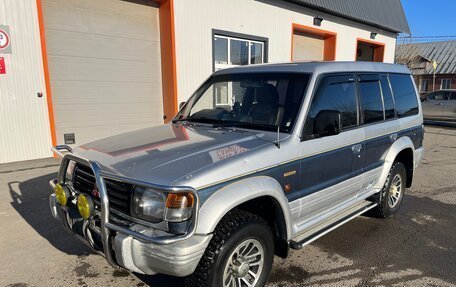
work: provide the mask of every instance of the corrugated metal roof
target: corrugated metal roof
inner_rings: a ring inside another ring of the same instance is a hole
[[[409,63],[418,57],[426,58],[430,62],[436,61],[437,65],[436,74],[456,74],[456,41],[445,41],[443,42],[434,42],[411,44],[398,45],[396,49],[396,62],[405,63]],[[414,71],[414,74],[433,74],[433,69],[432,65],[427,65],[425,69]]]
[[[401,32],[410,34],[410,29],[400,0],[318,0],[284,0],[286,1],[305,6],[331,14],[333,14],[375,26],[395,32]]]

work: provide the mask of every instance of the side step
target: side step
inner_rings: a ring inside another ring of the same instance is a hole
[[[290,241],[290,247],[294,249],[300,249],[340,226],[355,218],[373,208],[378,204],[367,201],[364,201],[352,207],[351,207],[336,215],[330,218],[316,226],[311,228]]]

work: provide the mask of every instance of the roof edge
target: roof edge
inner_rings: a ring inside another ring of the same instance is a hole
[[[390,27],[389,27],[376,23],[361,19],[335,11],[309,3],[303,3],[298,0],[283,0],[300,6],[306,7],[322,12],[343,18],[357,22],[366,24],[375,27],[385,30],[396,33],[402,33],[411,34],[411,31],[408,23],[406,20],[406,31],[401,31],[397,29]],[[402,3],[400,3],[402,10],[404,12],[403,8]]]

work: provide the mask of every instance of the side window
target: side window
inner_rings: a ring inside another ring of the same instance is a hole
[[[385,119],[390,119],[395,117],[395,107],[391,89],[387,75],[381,75],[380,80],[383,98],[384,104],[385,115]]]
[[[359,86],[361,95],[361,101],[364,118],[364,123],[368,124],[384,120],[384,116],[383,103],[381,91],[380,86],[379,75],[358,75]]]
[[[319,86],[314,96],[307,116],[303,134],[303,139],[315,138],[314,126],[315,124],[315,117],[322,111],[332,110],[340,112],[342,123],[342,130],[357,126],[358,122],[358,115],[356,91],[356,87],[354,79],[354,75],[339,75],[335,76],[326,76],[320,81]]]
[[[448,96],[448,93],[446,92],[438,91],[440,92],[435,92],[431,94],[426,97],[427,100],[436,100],[440,101],[443,100],[447,100]]]
[[[413,82],[410,75],[400,74],[391,74],[389,76],[394,98],[398,115],[398,117],[404,117],[418,114],[419,110],[418,107],[418,103]]]
[[[450,95],[449,100],[456,100],[456,92],[451,92]]]

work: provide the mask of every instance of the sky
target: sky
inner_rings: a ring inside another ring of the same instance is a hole
[[[402,0],[402,4],[404,8],[406,15],[412,34],[412,36],[456,36],[456,0]],[[456,39],[456,37],[453,37],[452,40]]]

